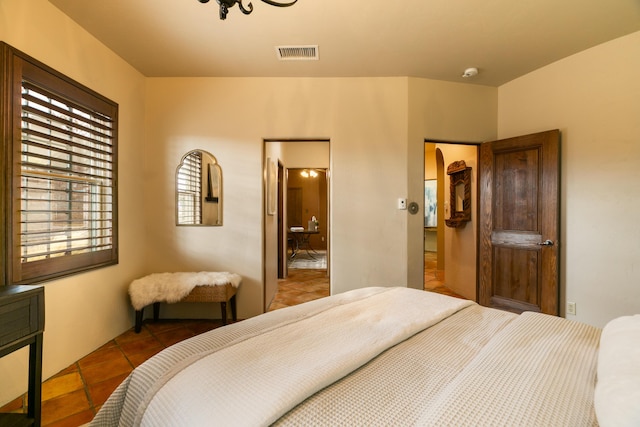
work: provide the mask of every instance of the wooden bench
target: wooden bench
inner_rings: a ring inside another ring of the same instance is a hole
[[[194,287],[186,296],[179,300],[174,302],[197,302],[220,303],[223,326],[227,324],[227,303],[229,302],[231,306],[231,312],[233,321],[237,321],[236,293],[238,288],[230,283],[211,285],[199,285]],[[135,310],[135,332],[140,333],[144,315],[144,307]],[[159,312],[160,302],[168,302],[158,297],[159,300],[152,302],[153,308],[153,316],[155,322],[159,319]]]

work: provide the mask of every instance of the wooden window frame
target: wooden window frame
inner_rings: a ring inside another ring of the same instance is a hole
[[[2,139],[0,158],[0,186],[2,193],[0,200],[0,229],[2,237],[0,263],[4,284],[32,284],[118,263],[118,192],[117,177],[118,105],[114,102],[8,45],[0,41],[0,135]],[[57,227],[55,232],[38,231],[38,250],[41,256],[33,257],[29,250],[33,237],[27,236],[28,228],[37,226],[39,230]],[[26,98],[29,85],[37,96],[45,95],[41,104],[34,106],[44,109],[31,113]],[[36,123],[40,133],[34,137],[29,133],[31,116],[51,116]],[[31,187],[30,180],[48,183],[46,188]],[[30,199],[23,186],[43,199]],[[56,225],[55,217],[66,218],[61,226]],[[60,242],[53,239],[61,239],[67,249],[59,250]],[[50,126],[52,130],[48,134],[41,131]],[[56,112],[58,105],[62,105],[65,111]],[[45,148],[32,148],[41,143]],[[41,218],[33,219],[35,214],[40,214]],[[50,185],[55,181],[63,186]],[[30,168],[35,163],[36,171]],[[35,143],[30,138],[39,139]]]

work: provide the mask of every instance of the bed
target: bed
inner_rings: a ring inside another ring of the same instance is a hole
[[[329,425],[542,426],[635,425],[640,419],[631,388],[638,388],[639,377],[628,374],[639,366],[637,352],[633,364],[621,368],[616,348],[633,337],[639,342],[638,316],[630,316],[632,326],[623,318],[623,327],[611,328],[609,352],[599,360],[601,333],[598,328],[552,316],[528,312],[519,315],[483,307],[473,302],[424,291],[397,287],[360,289],[272,312],[210,331],[172,346],[140,365],[114,392],[89,425],[94,426],[248,426],[269,425],[286,426]],[[603,374],[599,368],[605,362],[609,371]]]

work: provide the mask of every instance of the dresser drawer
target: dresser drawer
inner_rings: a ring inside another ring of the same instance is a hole
[[[9,285],[0,287],[0,357],[4,356],[29,345],[29,361],[27,405],[28,409],[26,414],[9,413],[10,414],[0,413],[0,427],[9,426],[28,426],[41,427],[41,397],[43,337],[44,323],[44,287],[40,285]],[[6,379],[0,378],[0,383]]]
[[[0,288],[0,349],[6,345],[40,332],[44,329],[44,288],[40,286],[4,286]]]

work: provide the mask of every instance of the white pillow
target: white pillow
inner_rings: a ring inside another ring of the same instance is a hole
[[[597,369],[597,379],[594,400],[596,414],[600,427],[629,426],[640,426],[640,315],[619,317],[609,322],[602,330]]]

